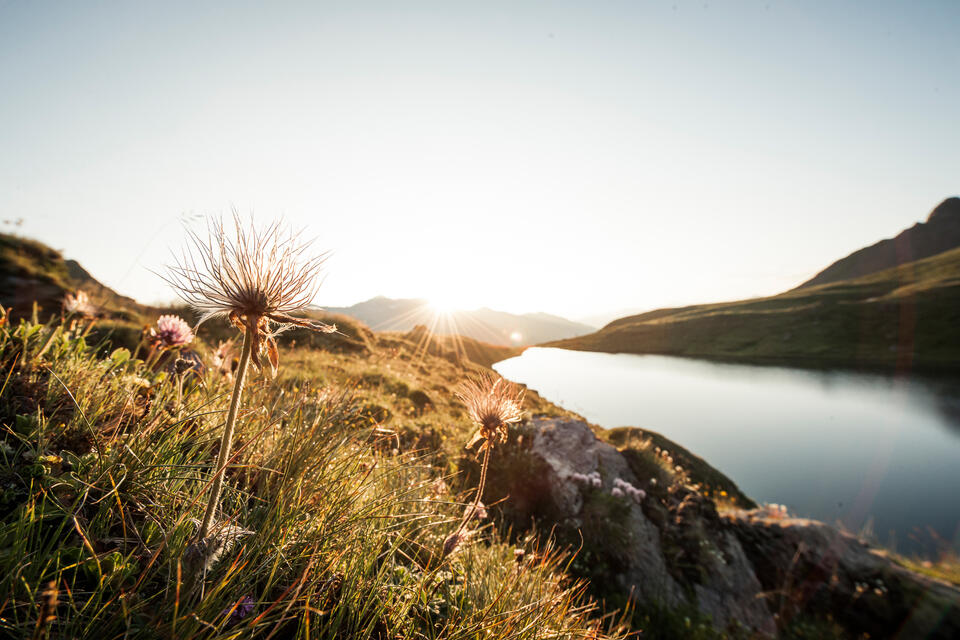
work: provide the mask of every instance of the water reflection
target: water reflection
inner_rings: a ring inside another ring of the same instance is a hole
[[[843,525],[855,531],[870,525],[880,540],[903,551],[930,550],[934,534],[960,547],[960,502],[954,492],[960,485],[960,385],[956,380],[909,378],[835,371],[796,370],[783,367],[761,367],[656,356],[593,353],[534,348],[517,357],[497,364],[495,368],[507,377],[527,384],[549,399],[607,427],[630,425],[656,430],[697,453],[734,479],[744,491],[759,501],[786,503],[792,512]]]

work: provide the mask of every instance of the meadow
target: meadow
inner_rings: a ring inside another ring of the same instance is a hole
[[[647,488],[631,500],[600,489],[584,489],[586,519],[579,523],[530,510],[525,489],[545,489],[526,449],[534,418],[582,418],[496,378],[489,365],[519,352],[461,337],[432,335],[426,328],[377,334],[348,318],[304,310],[293,319],[255,294],[243,306],[197,325],[209,308],[146,308],[89,285],[79,270],[42,245],[4,236],[0,253],[5,269],[24,282],[47,282],[46,299],[0,314],[0,638],[696,638],[705,640],[762,637],[739,625],[721,628],[694,606],[635,599],[619,584],[618,545],[634,545],[627,514],[635,500],[660,524],[670,570],[689,579],[690,593],[708,570],[685,555],[721,531],[681,510],[694,506],[714,515],[756,505],[735,484],[699,457],[657,434],[633,429],[587,431],[612,446]],[[781,638],[848,638],[828,615],[794,615],[777,629]],[[916,559],[910,568],[950,581],[953,566]],[[248,284],[276,282],[268,272],[243,276]]]
[[[89,339],[96,320],[68,319],[64,322],[6,321],[0,331],[3,430],[0,448],[0,633],[8,637],[265,637],[499,638],[516,637],[619,637],[614,623],[598,619],[582,583],[565,575],[566,554],[532,537],[509,541],[485,521],[470,522],[470,541],[443,558],[443,541],[459,525],[467,493],[459,493],[450,460],[461,451],[472,426],[450,389],[471,369],[425,352],[424,345],[397,336],[381,338],[375,356],[302,348],[291,350],[277,380],[252,379],[240,415],[220,511],[223,515],[215,547],[199,557],[187,553],[201,517],[231,387],[230,373],[210,365],[214,349],[196,339],[190,350],[208,365],[177,372],[171,353],[146,356]],[[403,416],[402,429],[386,429],[387,416]],[[526,409],[536,411],[539,401],[531,395]]]

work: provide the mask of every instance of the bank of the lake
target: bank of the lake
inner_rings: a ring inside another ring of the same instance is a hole
[[[671,355],[750,363],[782,364],[815,368],[866,369],[900,373],[920,371],[960,376],[960,334],[955,330],[960,323],[960,248],[857,278],[795,289],[775,296],[740,301],[657,310],[616,320],[592,334],[549,343],[542,346],[597,352]]]
[[[548,399],[606,428],[629,425],[655,430],[693,451],[735,481],[746,494],[758,501],[786,504],[792,512],[832,523],[839,522],[855,532],[869,526],[881,542],[905,552],[933,551],[938,541],[956,546],[960,509],[954,490],[960,483],[960,396],[953,380],[896,377],[840,371],[818,371],[721,363],[669,357],[596,353],[536,348],[494,366],[505,377],[527,384]]]

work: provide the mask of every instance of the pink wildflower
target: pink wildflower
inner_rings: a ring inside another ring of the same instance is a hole
[[[570,478],[576,482],[581,483],[596,488],[602,488],[602,478],[598,471],[594,471],[589,474],[575,473],[570,474]]]
[[[613,489],[610,494],[619,497],[629,497],[637,503],[641,503],[646,496],[646,492],[644,490],[636,488],[634,485],[620,478],[616,478],[613,483]]]
[[[188,324],[184,320],[177,316],[171,315],[162,315],[157,321],[156,329],[151,328],[151,334],[162,346],[167,348],[178,347],[188,344],[194,339],[194,335]]]

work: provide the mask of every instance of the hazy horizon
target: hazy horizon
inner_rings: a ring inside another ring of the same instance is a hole
[[[725,4],[679,2],[527,3],[278,3],[263,7],[230,4],[0,3],[0,149],[0,219],[24,219],[17,231],[61,249],[108,286],[146,303],[175,298],[155,274],[184,243],[182,226],[236,208],[265,220],[280,214],[331,253],[317,305],[343,307],[374,297],[425,298],[452,307],[550,313],[577,320],[605,314],[775,294],[798,285],[840,257],[921,221],[942,199],[960,193],[960,130],[957,126],[960,4],[954,2],[794,3],[772,1]]]

